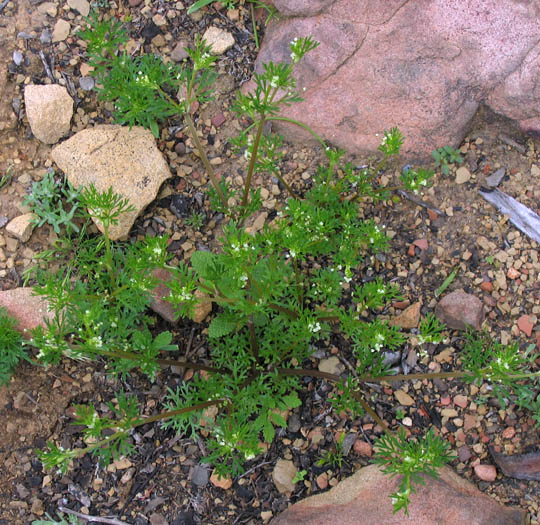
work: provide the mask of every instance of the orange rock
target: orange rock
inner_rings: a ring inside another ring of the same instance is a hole
[[[225,477],[220,477],[217,475],[215,470],[214,470],[210,478],[211,483],[215,486],[222,489],[226,490],[232,487],[232,479]]]

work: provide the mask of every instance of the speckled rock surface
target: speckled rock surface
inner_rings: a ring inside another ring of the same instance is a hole
[[[73,100],[68,93],[65,87],[58,85],[27,85],[24,90],[24,98],[27,118],[33,134],[39,140],[47,144],[55,144],[58,140],[69,132],[71,119],[73,114]]]
[[[99,191],[105,191],[112,187],[113,191],[128,199],[136,211],[122,214],[117,225],[110,228],[111,239],[118,239],[128,234],[136,218],[146,206],[154,200],[162,183],[172,175],[168,166],[157,146],[151,132],[140,127],[129,128],[117,125],[100,125],[93,128],[81,131],[55,148],[52,153],[52,158],[59,168],[66,173],[69,181],[77,188],[84,187],[94,184]]]
[[[377,465],[368,465],[343,481],[328,492],[312,496],[296,503],[272,521],[271,525],[354,525],[367,524],[402,525],[408,524],[421,525],[454,525],[458,524],[479,525],[520,525],[525,523],[525,513],[521,510],[503,506],[482,493],[471,483],[461,478],[448,467],[441,469],[439,480],[428,479],[411,498],[408,517],[401,513],[393,515],[390,494],[398,489],[399,481],[397,477],[391,478],[383,474]]]
[[[290,61],[289,43],[294,37],[310,35],[321,45],[305,57],[296,70],[296,75],[305,100],[285,110],[286,116],[303,121],[326,139],[350,152],[361,153],[374,151],[380,141],[382,131],[398,125],[406,137],[403,151],[411,156],[427,157],[433,149],[446,145],[458,146],[480,104],[485,103],[493,110],[514,120],[526,131],[540,133],[540,2],[511,0],[454,0],[379,1],[375,0],[276,0],[275,5],[286,17],[274,18],[267,32],[257,60],[257,71],[268,61]],[[299,128],[280,122],[275,127],[292,140],[308,140],[308,135]]]

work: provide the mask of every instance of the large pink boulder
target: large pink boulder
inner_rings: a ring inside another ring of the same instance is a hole
[[[330,142],[353,153],[373,152],[381,140],[383,131],[397,125],[406,137],[403,152],[410,156],[428,157],[433,149],[446,145],[458,146],[480,104],[486,104],[494,111],[514,120],[527,132],[540,134],[540,0],[417,0],[408,2],[394,0],[274,0],[275,7],[285,16],[274,20],[268,29],[257,60],[257,70],[261,71],[264,61],[290,61],[289,43],[294,37],[311,35],[321,45],[306,56],[296,69],[298,84],[305,100],[284,110],[284,115],[304,122]],[[310,138],[304,131],[285,123],[276,122],[277,129],[289,139]]]
[[[328,492],[309,497],[293,505],[271,522],[271,525],[350,525],[373,524],[396,525],[456,525],[460,524],[475,525],[520,525],[526,523],[526,511],[503,506],[494,499],[483,494],[471,483],[461,478],[448,467],[441,468],[439,479],[427,478],[425,485],[419,487],[416,494],[411,495],[408,517],[402,512],[393,515],[390,494],[398,489],[399,479],[383,474],[377,465],[371,465],[361,469]]]

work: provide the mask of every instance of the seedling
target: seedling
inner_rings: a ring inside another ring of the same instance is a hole
[[[436,168],[440,167],[443,174],[448,176],[451,163],[452,164],[459,164],[463,163],[463,159],[460,154],[461,153],[450,146],[444,146],[433,151],[432,155],[435,161],[435,166]]]

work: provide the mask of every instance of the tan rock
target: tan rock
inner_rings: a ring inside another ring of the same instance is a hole
[[[404,406],[410,406],[414,405],[415,402],[413,398],[408,394],[402,390],[398,390],[394,392],[394,395],[400,404]]]
[[[289,460],[279,459],[276,464],[272,473],[272,478],[277,489],[281,493],[291,493],[294,491],[295,487],[293,480],[297,473],[297,470],[292,461]]]
[[[110,189],[128,199],[135,211],[121,214],[118,225],[110,227],[110,233],[113,240],[127,235],[136,218],[148,204],[154,200],[163,181],[172,176],[168,166],[161,153],[156,146],[154,138],[151,132],[141,127],[130,128],[117,125],[100,125],[93,128],[83,130],[56,147],[52,152],[52,159],[67,175],[69,181],[77,188],[94,185],[99,192]],[[102,226],[97,224],[98,228],[103,231]]]
[[[335,356],[330,357],[325,359],[321,359],[318,366],[319,371],[332,374],[338,375],[342,373],[345,369],[344,365],[340,362],[339,358]]]
[[[90,11],[90,5],[88,1],[86,0],[67,0],[67,3],[70,8],[70,9],[74,10],[78,12],[83,16],[88,16]]]
[[[420,314],[421,302],[416,302],[408,307],[400,314],[394,318],[389,321],[390,326],[399,326],[404,329],[410,329],[415,328],[419,325]]]
[[[9,222],[6,226],[6,232],[20,240],[22,242],[28,241],[31,236],[32,232],[34,228],[34,219],[36,218],[35,214],[31,213],[27,213],[16,217]]]
[[[203,36],[207,43],[211,46],[213,54],[217,55],[221,55],[231,48],[235,43],[234,37],[226,31],[220,28],[214,26],[210,26],[205,32]]]
[[[198,290],[195,293],[195,295],[199,300],[195,307],[194,312],[192,319],[195,322],[200,323],[206,319],[212,309],[212,303],[209,299],[208,295]]]
[[[461,166],[463,167],[458,168],[456,172],[456,178],[455,180],[457,184],[463,184],[467,182],[471,179],[471,174],[469,170],[465,167]]]
[[[27,85],[24,90],[24,94],[26,113],[31,130],[35,137],[42,142],[49,144],[53,144],[69,132],[71,119],[73,114],[73,100],[68,93],[65,87],[56,84],[52,85]]]
[[[66,40],[69,35],[71,28],[71,26],[69,22],[60,18],[56,23],[53,30],[52,37],[52,43],[60,42]]]
[[[226,490],[232,487],[232,479],[231,479],[227,477],[219,477],[215,471],[214,471],[210,477],[210,482],[215,486],[223,489]]]

